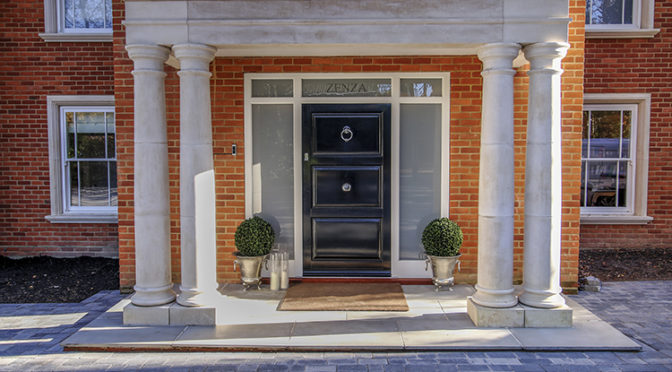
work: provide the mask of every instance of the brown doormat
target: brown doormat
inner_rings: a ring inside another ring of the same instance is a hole
[[[289,288],[276,310],[283,311],[409,311],[408,305],[400,284],[396,283],[300,283]]]

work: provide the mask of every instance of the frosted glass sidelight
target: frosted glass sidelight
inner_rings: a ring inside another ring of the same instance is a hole
[[[293,104],[274,104],[272,105],[252,105],[253,173],[252,181],[253,197],[253,212],[268,221],[274,228],[276,235],[276,244],[279,249],[289,253],[290,259],[294,259],[294,201],[293,138]]]
[[[293,97],[293,81],[290,79],[286,79],[280,80],[276,79],[268,80],[252,80],[252,97]]]
[[[441,104],[400,104],[400,235],[399,239],[400,247],[400,260],[419,260],[423,250],[420,245],[422,232],[427,224],[434,219],[440,217],[441,209]]]

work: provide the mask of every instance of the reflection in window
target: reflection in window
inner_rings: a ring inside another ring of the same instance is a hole
[[[633,25],[633,0],[586,0],[586,24],[591,25]]]
[[[108,31],[112,29],[112,7],[111,0],[63,0],[62,22],[64,31],[72,31],[93,30]]]
[[[65,205],[67,210],[83,207],[117,207],[117,190],[114,113],[112,108],[73,108],[63,107],[61,111],[65,130],[64,157],[64,178],[68,184],[65,197],[66,201]]]
[[[630,204],[629,198],[633,162],[631,156],[631,137],[633,121],[633,110],[627,110],[594,108],[584,111],[583,118],[582,162],[581,207],[593,207],[624,208]]]

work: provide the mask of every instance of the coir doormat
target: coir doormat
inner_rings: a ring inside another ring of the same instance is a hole
[[[408,305],[400,284],[396,283],[314,283],[301,283],[290,287],[287,291],[285,296],[278,306],[277,310],[282,311],[409,311]]]

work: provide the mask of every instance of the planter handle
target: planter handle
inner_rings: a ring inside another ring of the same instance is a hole
[[[236,269],[236,265],[238,264],[239,266],[240,264],[237,259],[233,261],[233,270],[235,273]]]

